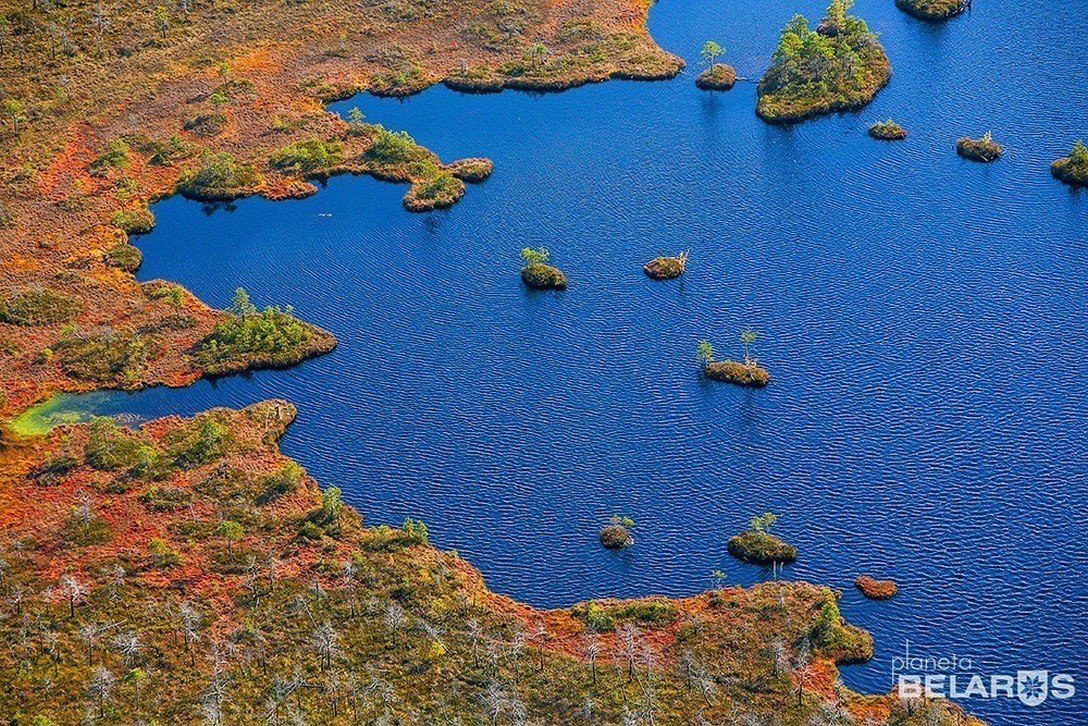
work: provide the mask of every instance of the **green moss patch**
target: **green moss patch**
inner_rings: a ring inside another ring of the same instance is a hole
[[[142,252],[135,246],[127,243],[123,243],[112,248],[106,253],[104,260],[107,265],[132,273],[136,271],[142,263]]]
[[[231,154],[227,153],[207,154],[203,157],[199,166],[182,177],[178,187],[179,192],[185,196],[196,200],[207,201],[223,201],[235,199],[251,193],[260,181],[260,177],[251,165],[237,162]]]
[[[155,226],[156,220],[154,215],[146,206],[128,210],[120,210],[114,213],[111,219],[111,224],[131,235],[150,233]]]

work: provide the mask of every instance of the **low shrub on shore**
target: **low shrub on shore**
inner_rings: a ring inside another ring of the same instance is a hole
[[[916,18],[929,21],[939,21],[953,17],[965,11],[970,5],[969,0],[896,0],[895,4],[897,8]]]

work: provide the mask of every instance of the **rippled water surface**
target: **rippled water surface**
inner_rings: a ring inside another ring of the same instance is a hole
[[[881,34],[896,72],[892,83],[863,114],[827,118],[790,129],[768,127],[754,116],[755,84],[743,83],[727,95],[698,92],[690,74],[662,83],[613,82],[556,95],[462,96],[437,87],[405,102],[360,97],[336,107],[409,132],[446,159],[482,155],[495,159],[495,175],[450,211],[412,216],[400,208],[404,188],[363,178],[337,178],[310,200],[278,203],[254,199],[212,212],[178,197],[157,205],[158,228],[139,242],[146,255],[139,277],[177,280],[211,303],[224,306],[240,284],[260,302],[287,303],[340,338],[336,352],[293,369],[128,396],[90,398],[97,411],[160,415],[284,396],[302,409],[283,446],[325,484],[338,484],[373,523],[423,516],[439,546],[458,549],[484,571],[492,588],[547,607],[599,595],[686,594],[705,588],[714,567],[745,584],[769,575],[729,559],[725,542],[754,512],[778,511],[782,536],[801,547],[801,558],[785,575],[842,587],[844,614],[877,636],[875,661],[843,673],[851,687],[887,690],[891,656],[904,646],[938,655],[970,657],[984,674],[1039,668],[1073,673],[1088,694],[1088,553],[1088,368],[1084,361],[1088,324],[1088,198],[1051,180],[1046,165],[1088,131],[1088,7],[1078,2],[979,1],[972,13],[939,27],[918,23],[895,10],[891,0],[859,0],[857,10]],[[784,21],[796,10],[818,17],[817,2],[661,0],[649,23],[657,42],[696,65],[703,40],[719,39],[741,76],[759,77]],[[749,391],[701,382],[694,361],[695,342],[707,336],[725,353],[737,354],[736,334],[749,325],[763,333],[755,351],[775,377],[767,390]],[[1035,708],[974,699],[967,707],[996,723],[1084,723],[1088,695]],[[517,249],[546,244],[572,283],[563,294],[527,294],[518,279]],[[991,130],[1009,152],[989,167],[960,160],[953,151],[955,137]],[[615,511],[635,517],[637,544],[623,555],[606,552],[596,543],[597,528]],[[678,282],[652,283],[640,269],[650,256],[690,249],[689,271]],[[887,603],[867,603],[849,586],[857,573],[895,577],[902,593]],[[909,141],[889,146],[866,138],[867,123],[890,115],[910,129]]]

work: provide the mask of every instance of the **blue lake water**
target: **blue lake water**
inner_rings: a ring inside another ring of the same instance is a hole
[[[146,256],[138,277],[178,280],[211,304],[226,306],[235,287],[245,286],[259,303],[289,304],[340,339],[336,352],[296,368],[137,394],[96,394],[72,405],[151,416],[285,396],[301,410],[282,447],[325,484],[337,484],[372,523],[423,517],[439,547],[455,548],[483,570],[492,588],[546,607],[604,595],[689,594],[710,586],[709,571],[722,567],[733,582],[755,582],[769,573],[730,560],[725,541],[759,511],[780,513],[779,532],[802,552],[785,576],[843,587],[843,613],[877,637],[876,659],[843,672],[851,687],[880,692],[890,688],[890,658],[909,640],[916,653],[973,658],[976,671],[988,674],[1038,668],[1075,674],[1082,695],[1029,708],[1008,700],[971,699],[965,706],[994,723],[1082,724],[1088,709],[1088,524],[1088,197],[1050,179],[1046,166],[1088,131],[1088,7],[1081,3],[977,2],[974,12],[939,27],[913,21],[884,0],[859,0],[857,10],[881,35],[895,69],[893,82],[865,112],[774,129],[754,117],[754,83],[721,95],[696,91],[691,73],[660,83],[612,82],[555,95],[461,96],[438,86],[404,102],[361,97],[334,108],[360,107],[371,121],[407,130],[446,159],[488,155],[496,173],[451,210],[414,216],[400,207],[405,188],[364,178],[337,178],[312,199],[277,203],[252,198],[216,212],[177,197],[157,204],[158,228],[138,242]],[[657,42],[696,65],[703,40],[720,40],[741,76],[759,77],[785,21],[798,10],[818,18],[822,3],[800,0],[755,3],[661,0],[649,23]],[[751,391],[701,382],[693,356],[697,340],[709,337],[723,354],[739,355],[737,334],[747,326],[762,332],[754,351],[775,377],[767,390]],[[519,282],[519,248],[545,244],[571,281],[563,293],[529,294]],[[954,139],[990,130],[1009,149],[1002,161],[984,167],[957,158]],[[613,512],[635,518],[637,545],[620,555],[602,550],[595,534]],[[690,249],[689,271],[677,282],[653,283],[640,270],[646,259]],[[850,586],[859,572],[898,579],[902,593],[886,603],[867,603]],[[866,124],[890,115],[911,130],[908,141],[890,146],[867,138]]]

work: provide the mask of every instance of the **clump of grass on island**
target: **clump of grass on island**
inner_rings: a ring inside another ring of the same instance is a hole
[[[463,181],[471,183],[478,183],[487,179],[491,174],[493,170],[493,163],[490,159],[484,158],[467,158],[452,162],[447,166],[454,176]]]
[[[270,165],[277,170],[312,175],[325,176],[330,175],[343,160],[343,145],[340,141],[312,138],[290,144],[275,152],[269,159]]]
[[[1069,155],[1053,162],[1051,166],[1051,172],[1054,177],[1068,184],[1075,186],[1088,186],[1088,145],[1079,139],[1074,144]]]
[[[193,361],[209,375],[221,375],[253,368],[285,367],[296,364],[309,357],[332,350],[335,346],[335,339],[328,333],[293,316],[291,308],[268,307],[259,312],[244,289],[239,288],[236,292],[227,318],[218,324],[208,336],[197,345]]]
[[[889,119],[874,123],[869,127],[868,132],[872,138],[885,141],[895,141],[907,139],[908,134],[907,130],[890,118]]]
[[[717,361],[713,345],[707,340],[700,341],[697,347],[697,358],[702,365],[702,371],[705,377],[711,380],[727,382],[746,387],[761,388],[770,383],[770,374],[758,364],[758,360],[750,355],[750,346],[760,337],[756,331],[744,330],[739,337],[744,349],[743,361],[727,360]]]
[[[465,192],[465,183],[448,169],[441,168],[438,164],[429,163],[417,165],[420,170],[420,178],[415,180],[402,201],[407,211],[420,212],[446,208],[451,206],[461,199]]]
[[[683,252],[675,256],[660,256],[653,259],[646,263],[643,268],[646,275],[652,279],[657,280],[667,280],[679,277],[686,269],[686,265],[688,258],[688,252]]]
[[[728,542],[728,549],[731,555],[745,562],[762,565],[769,565],[795,562],[797,555],[797,548],[786,543],[770,532],[779,518],[769,511],[762,515],[752,517],[749,524],[749,529],[730,538]]]
[[[542,290],[552,289],[557,290],[567,289],[567,280],[564,274],[557,268],[549,264],[550,256],[549,250],[544,246],[537,248],[523,248],[520,253],[523,264],[521,271],[521,277],[524,284],[531,289]]]
[[[703,90],[712,90],[727,91],[734,87],[736,80],[736,73],[732,66],[717,62],[718,58],[725,54],[725,48],[713,40],[707,40],[701,50],[701,56],[707,66],[696,78],[695,83],[697,87]]]
[[[75,296],[43,287],[33,287],[16,291],[0,298],[0,322],[21,326],[37,326],[66,322],[79,315],[83,307],[82,301]]]
[[[599,541],[605,548],[614,550],[625,549],[635,542],[630,530],[634,527],[634,522],[629,516],[613,515],[606,526],[602,528],[599,534]]]
[[[974,161],[986,163],[995,161],[1001,157],[1004,151],[1003,147],[993,140],[991,132],[987,131],[981,138],[976,139],[968,137],[962,137],[957,141],[956,150],[961,157]]]
[[[896,583],[892,580],[888,579],[882,580],[863,575],[856,578],[855,585],[860,592],[867,598],[877,600],[882,600],[889,599],[897,593],[898,589]]]
[[[811,30],[805,17],[797,15],[784,27],[779,45],[772,58],[773,63],[759,82],[757,112],[765,121],[777,123],[794,123],[819,114],[859,109],[870,102],[877,92],[887,84],[891,76],[890,63],[876,35],[869,30],[864,20],[848,14],[854,0],[832,0],[825,17],[816,30]]]
[[[929,21],[939,21],[953,17],[965,11],[970,5],[970,0],[896,0],[895,4],[897,8],[916,18]]]

